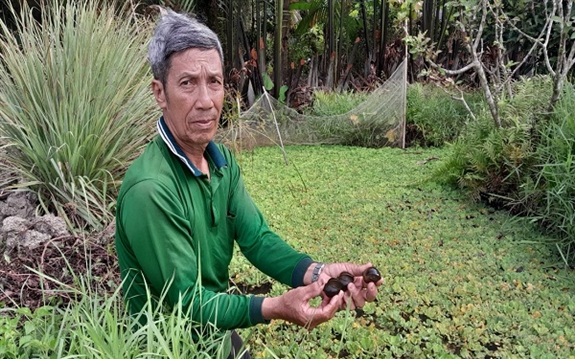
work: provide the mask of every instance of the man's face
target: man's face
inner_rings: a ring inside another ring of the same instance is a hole
[[[204,148],[215,135],[223,105],[224,93],[222,64],[218,51],[214,49],[207,50],[191,48],[171,55],[171,66],[169,70],[165,86],[159,80],[153,80],[152,87],[157,103],[163,111],[165,121],[180,147],[186,152],[190,149]]]

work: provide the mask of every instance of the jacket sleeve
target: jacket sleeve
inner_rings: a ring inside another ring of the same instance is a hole
[[[241,251],[251,263],[263,272],[281,282],[294,287],[303,285],[303,278],[306,270],[313,262],[311,258],[305,254],[298,252],[269,228],[263,216],[246,190],[238,165],[232,158],[228,158],[228,162],[231,167],[232,181],[229,204],[230,215],[234,216],[236,222],[234,235]]]
[[[262,298],[213,292],[202,287],[200,268],[196,254],[199,249],[194,246],[189,222],[186,218],[183,207],[178,201],[175,195],[151,180],[146,180],[136,184],[126,192],[122,199],[121,210],[121,225],[131,249],[152,292],[166,294],[165,301],[172,307],[181,301],[184,311],[189,311],[192,320],[205,324],[210,323],[221,329],[228,329],[248,327],[264,321],[261,315],[261,304]]]

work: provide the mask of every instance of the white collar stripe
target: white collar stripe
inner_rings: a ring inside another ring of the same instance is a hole
[[[195,167],[181,151],[177,145],[177,144],[173,142],[171,138],[171,134],[164,128],[165,124],[163,122],[163,118],[160,118],[157,123],[157,128],[159,133],[161,137],[168,147],[172,153],[178,157],[188,168],[195,177],[201,174]]]

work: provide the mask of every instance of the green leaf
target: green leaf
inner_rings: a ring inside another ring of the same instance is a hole
[[[270,91],[274,88],[274,84],[272,80],[268,74],[264,74],[263,78],[264,80],[264,88],[268,91]]]
[[[288,86],[286,85],[282,85],[280,89],[279,96],[278,100],[281,102],[285,103],[286,101],[286,95],[288,88]]]
[[[299,1],[301,2],[290,3],[289,8],[291,10],[310,10],[312,7],[313,3],[310,3],[306,1]]]

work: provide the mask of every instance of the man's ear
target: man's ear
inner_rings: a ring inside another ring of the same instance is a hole
[[[161,81],[154,79],[151,84],[153,93],[157,103],[158,104],[160,108],[164,109],[165,108],[167,103],[166,99],[166,95],[164,87]]]

